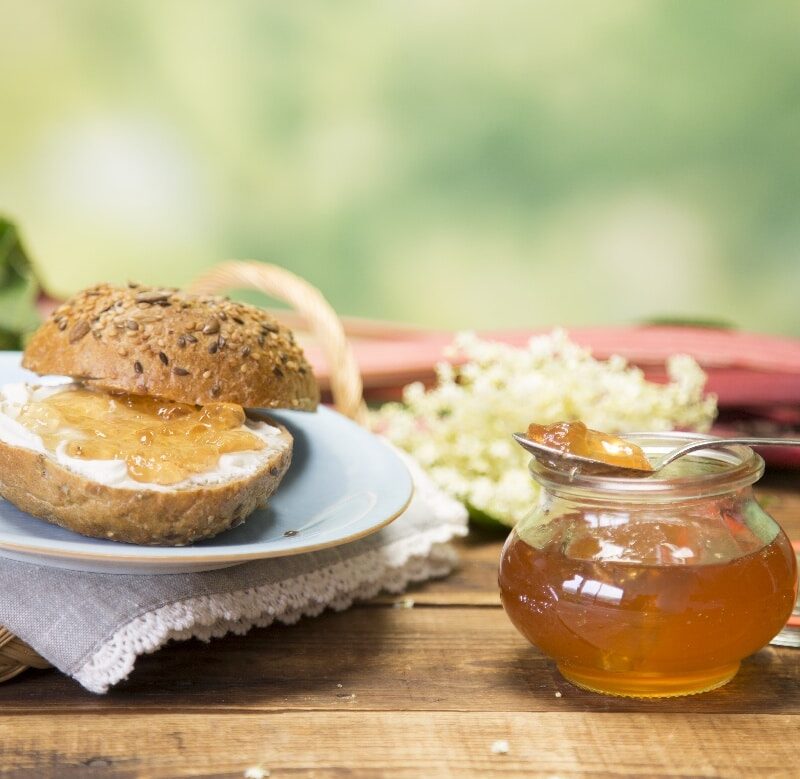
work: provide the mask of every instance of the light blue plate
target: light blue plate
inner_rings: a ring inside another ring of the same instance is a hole
[[[243,525],[190,547],[153,547],[132,545],[81,536],[24,513],[0,497],[0,556],[44,565],[87,571],[126,574],[146,573],[151,574],[209,570],[255,559],[291,555],[342,544],[375,532],[400,514],[410,501],[413,489],[410,475],[399,457],[381,440],[338,413],[322,408],[317,412],[269,411],[269,415],[286,426],[294,437],[292,465],[267,507],[252,514]],[[0,352],[0,383],[42,380],[21,368],[18,352]]]

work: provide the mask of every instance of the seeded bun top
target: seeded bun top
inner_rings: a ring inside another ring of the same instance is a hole
[[[161,397],[178,402],[201,405],[222,400],[248,407],[315,410],[320,396],[314,375],[291,331],[261,309],[219,297],[190,295],[176,290],[130,285],[124,288],[102,284],[79,293],[55,310],[51,317],[33,334],[23,355],[23,366],[37,373],[72,376],[100,389]]]

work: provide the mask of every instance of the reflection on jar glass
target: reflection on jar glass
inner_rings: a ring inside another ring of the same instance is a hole
[[[732,446],[719,450],[706,450],[677,461],[654,477],[620,478],[565,474],[532,460],[531,471],[543,487],[539,502],[509,536],[501,556],[499,580],[503,605],[514,626],[533,644],[556,661],[563,676],[581,687],[608,694],[649,697],[689,694],[713,689],[734,678],[741,660],[759,649],[781,630],[793,608],[797,585],[796,559],[783,529],[756,503],[751,486],[763,474],[763,460],[747,447]],[[641,434],[633,439],[653,458],[697,437],[689,434]]]

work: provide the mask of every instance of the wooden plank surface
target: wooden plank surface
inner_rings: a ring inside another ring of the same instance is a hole
[[[33,716],[17,719],[0,715],[0,728],[4,734],[4,764],[10,775],[44,777],[142,776],[155,777],[243,777],[248,767],[270,771],[270,779],[301,776],[362,778],[388,776],[401,779],[415,777],[555,777],[620,775],[639,777],[669,776],[674,777],[796,777],[796,717],[759,715],[696,715],[565,713],[367,712],[287,712],[255,715],[206,713],[145,715],[132,714]],[[509,743],[505,755],[492,748],[497,740]]]
[[[231,637],[206,644],[194,641],[174,645],[139,660],[132,677],[104,696],[91,696],[69,679],[47,672],[27,675],[15,683],[0,686],[0,709],[3,713],[40,711],[67,712],[119,711],[133,707],[138,711],[211,709],[237,711],[331,710],[366,711],[523,711],[682,712],[799,714],[800,651],[769,646],[747,660],[735,680],[714,694],[653,701],[599,696],[576,688],[561,679],[553,664],[519,636],[499,608],[361,608],[344,613],[330,614],[292,626],[255,630],[245,637]]]
[[[177,644],[140,659],[132,676],[105,696],[91,695],[70,680],[50,672],[30,673],[15,683],[0,686],[0,709],[4,712],[67,712],[183,710],[276,711],[294,710],[423,711],[554,711],[746,713],[764,711],[799,714],[800,651],[770,646],[746,660],[734,681],[712,694],[654,701],[598,696],[565,683],[552,664],[518,635],[500,608],[359,608],[340,614],[330,614],[289,627],[273,627],[204,644],[194,641]]]
[[[462,567],[447,579],[421,585],[400,596],[384,597],[342,613],[332,613],[288,627],[277,626],[202,644],[196,641],[174,644],[140,660],[130,679],[105,696],[94,696],[55,672],[30,672],[0,687],[0,773],[22,776],[242,776],[248,767],[270,768],[271,777],[474,776],[603,776],[613,772],[634,776],[796,776],[795,758],[800,719],[800,651],[770,646],[747,660],[734,682],[710,694],[657,701],[644,701],[598,696],[573,687],[560,678],[553,665],[515,633],[498,603],[495,568],[505,532],[494,533],[477,532],[461,543]],[[759,494],[793,537],[800,539],[800,487],[797,473],[772,474]],[[509,754],[493,754],[492,743],[507,739]]]

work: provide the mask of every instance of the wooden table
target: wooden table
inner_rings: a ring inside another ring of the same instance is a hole
[[[430,583],[398,598],[383,598],[338,614],[329,613],[293,626],[254,630],[247,636],[172,645],[139,661],[131,679],[104,696],[94,696],[56,672],[30,672],[0,687],[0,772],[41,777],[150,776],[249,776],[298,777],[378,777],[603,776],[613,772],[633,776],[800,776],[800,650],[768,647],[746,661],[737,679],[719,691],[692,697],[647,702],[601,696],[575,689],[514,631],[500,607],[496,589],[496,565],[503,538],[483,533],[462,543],[462,567],[447,580]],[[800,475],[780,472],[766,479],[760,495],[794,538],[800,538]]]

